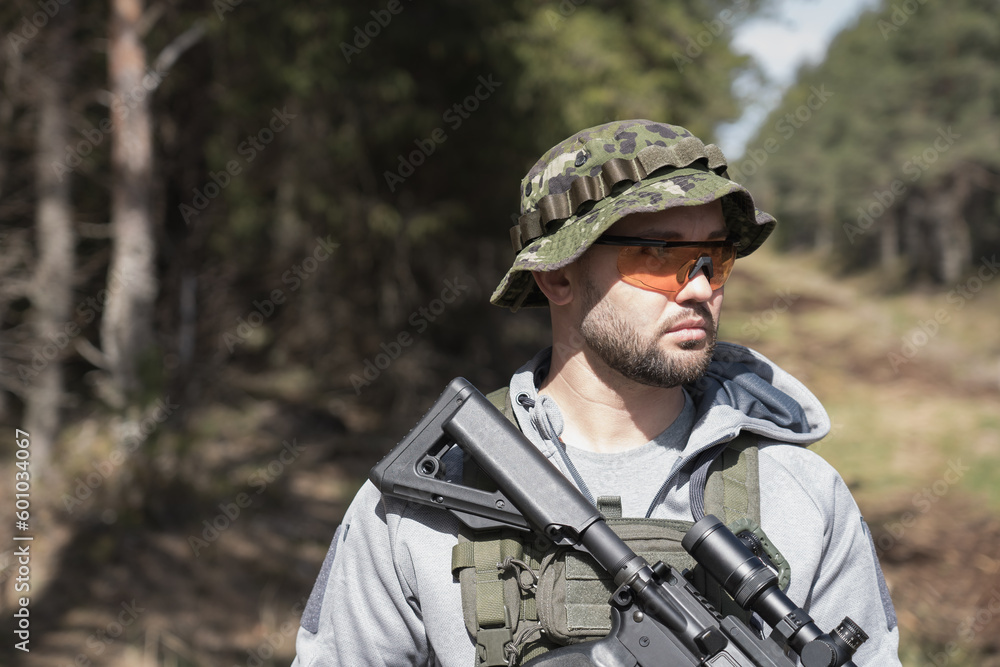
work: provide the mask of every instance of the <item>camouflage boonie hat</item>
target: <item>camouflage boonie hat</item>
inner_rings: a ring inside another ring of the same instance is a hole
[[[609,123],[582,131],[551,148],[532,168],[522,182],[520,223],[511,229],[511,238],[517,257],[491,298],[491,303],[516,310],[523,306],[547,306],[547,300],[535,284],[530,271],[556,270],[578,259],[594,241],[618,220],[632,213],[651,212],[679,206],[705,204],[721,198],[725,223],[737,243],[737,257],[744,257],[759,247],[775,227],[775,218],[756,209],[749,191],[727,178],[725,157],[716,145],[705,145],[683,127],[643,120],[628,120]]]

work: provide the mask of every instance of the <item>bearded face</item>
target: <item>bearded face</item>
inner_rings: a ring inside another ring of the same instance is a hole
[[[579,326],[581,338],[606,365],[626,378],[640,384],[664,388],[674,387],[693,382],[703,376],[709,367],[717,336],[717,325],[707,304],[702,302],[689,302],[681,311],[672,313],[670,319],[649,331],[641,332],[634,323],[635,318],[624,312],[608,298],[602,299],[595,285],[588,280],[584,287],[583,318]],[[666,340],[668,332],[689,319],[703,321],[706,335],[703,339],[672,342]]]

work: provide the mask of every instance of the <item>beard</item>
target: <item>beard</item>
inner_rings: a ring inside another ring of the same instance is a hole
[[[601,301],[595,287],[588,282],[584,289],[585,315],[578,329],[583,340],[606,365],[626,378],[640,384],[661,388],[670,388],[697,381],[707,372],[716,342],[716,324],[706,304],[697,302],[686,312],[680,314],[653,335],[644,337],[636,329],[628,316],[606,300]],[[663,334],[676,324],[693,315],[705,319],[707,339],[700,341],[683,341],[678,344],[680,352],[667,353],[658,346]]]

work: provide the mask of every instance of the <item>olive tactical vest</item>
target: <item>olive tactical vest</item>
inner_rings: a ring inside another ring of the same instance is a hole
[[[460,582],[465,626],[477,645],[476,667],[515,666],[560,646],[605,637],[611,629],[609,596],[616,590],[611,577],[587,554],[569,547],[557,547],[543,537],[507,529],[473,531],[463,527],[452,555],[452,572]],[[740,435],[711,464],[705,488],[705,512],[717,515],[733,532],[751,531],[778,571],[780,588],[787,589],[791,573],[786,561],[761,532],[758,477],[758,454],[754,437]],[[643,518],[622,518],[619,497],[599,497],[596,502],[610,527],[638,554],[651,564],[662,561],[681,571],[693,570],[691,581],[723,615],[735,615],[748,622],[749,616],[694,560],[681,546],[682,538],[694,522]],[[511,422],[515,421],[507,387],[486,396]],[[474,465],[463,472],[464,483],[486,489],[492,484]]]

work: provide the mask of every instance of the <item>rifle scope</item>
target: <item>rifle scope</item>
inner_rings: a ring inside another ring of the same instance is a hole
[[[823,634],[806,612],[794,604],[779,588],[776,574],[718,519],[712,515],[707,515],[691,528],[682,540],[682,545],[735,600],[741,607],[758,613],[800,656],[804,667],[824,667],[853,666],[851,659],[854,653],[868,638],[862,629],[847,616],[832,633]]]

